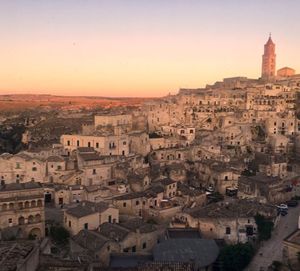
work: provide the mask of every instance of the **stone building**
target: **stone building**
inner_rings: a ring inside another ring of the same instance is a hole
[[[60,140],[65,149],[70,153],[75,150],[79,147],[91,147],[93,148],[102,155],[120,155],[127,156],[129,153],[129,140],[128,135],[122,134],[117,135],[110,133],[105,134],[97,135],[96,134],[92,135],[62,135]]]
[[[103,235],[96,231],[85,230],[81,230],[77,235],[70,239],[70,253],[72,258],[77,260],[80,259],[84,259],[93,262],[98,261],[101,267],[108,266],[110,261],[110,257],[111,253],[116,253],[120,251],[120,247],[118,243],[108,237]]]
[[[118,223],[119,219],[119,210],[113,206],[105,202],[94,203],[92,202],[84,201],[73,207],[72,206],[68,207],[64,212],[64,224],[65,228],[69,230],[72,235],[76,235],[79,231],[84,230],[97,230],[101,224],[108,222],[109,223]]]
[[[205,160],[197,163],[197,167],[199,172],[199,183],[204,187],[210,186],[220,193],[225,194],[227,188],[236,188],[238,184],[238,179],[241,173],[241,171],[235,167],[235,165],[231,163],[225,163],[220,161],[212,160]]]
[[[288,190],[289,182],[282,180],[279,176],[275,177],[262,174],[263,173],[259,173],[253,176],[241,176],[238,183],[238,197],[244,199],[254,199],[260,202],[267,203],[279,204],[288,200],[292,197],[292,193]]]
[[[133,153],[139,154],[145,156],[150,152],[150,146],[149,135],[144,131],[130,131],[132,132],[128,133],[129,137],[129,144],[130,152]]]
[[[45,224],[44,201],[44,192],[40,183],[29,182],[27,183],[13,183],[0,186],[0,226],[2,238],[28,238],[29,236],[37,238],[43,238],[45,235]]]
[[[115,127],[122,126],[126,128],[129,132],[132,128],[132,124],[133,120],[132,119],[132,115],[126,114],[111,114],[109,115],[95,115],[94,120],[94,124],[95,128],[99,126],[110,126]]]
[[[299,228],[293,232],[289,235],[283,240],[283,262],[287,264],[293,268],[292,270],[298,270],[300,267],[299,259],[300,247],[300,230]]]
[[[289,77],[295,75],[295,70],[289,67],[284,67],[278,70],[277,71],[277,76],[280,77]]]
[[[38,269],[40,262],[40,254],[39,245],[35,242],[31,241],[19,240],[17,241],[5,241],[0,243],[0,253],[1,271],[9,271],[13,270],[20,271],[35,271]]]
[[[199,229],[202,236],[206,238],[223,239],[228,243],[248,242],[250,240],[256,238],[257,232],[257,226],[255,220],[255,216],[259,214],[263,215],[267,218],[276,222],[277,212],[276,207],[245,200],[237,200],[239,201],[215,203],[202,207],[198,207],[187,209],[183,212],[176,215],[176,219],[182,222],[185,226]]]
[[[90,254],[92,257],[90,261],[96,260],[99,261],[101,266],[108,266],[110,262],[110,255],[116,253],[120,254],[141,255],[149,254],[157,243],[164,235],[164,229],[159,229],[154,225],[143,222],[142,219],[134,218],[119,224],[105,223],[101,225],[99,231],[82,230],[71,239],[71,253],[73,258],[83,258]]]
[[[0,155],[0,174],[1,182],[6,184],[10,183],[21,182],[19,183],[34,181],[44,182],[46,174],[47,163],[44,159],[32,157],[26,154],[21,153],[14,155],[6,153]]]
[[[144,191],[125,194],[124,195],[113,198],[113,204],[120,210],[120,214],[124,214],[142,216],[143,214],[148,212],[149,208],[159,206],[164,196],[164,189],[160,186],[155,186],[157,187],[152,187]]]

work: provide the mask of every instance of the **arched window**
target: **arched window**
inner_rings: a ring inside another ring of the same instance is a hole
[[[7,210],[7,204],[5,202],[2,206],[2,210],[4,211]]]
[[[36,207],[36,202],[37,201],[33,200],[31,202],[31,207]]]
[[[40,222],[41,220],[41,216],[42,215],[38,214],[36,215],[35,216],[35,222]]]
[[[9,203],[9,208],[10,210],[14,209],[14,204],[13,203]]]
[[[30,224],[34,223],[34,218],[31,214],[28,218],[28,223]]]
[[[38,200],[37,202],[37,206],[40,207],[42,207],[43,206],[42,201],[43,200]]]
[[[24,225],[25,223],[25,219],[22,215],[20,218],[19,216],[18,223],[20,225]]]
[[[26,201],[25,204],[25,208],[29,208],[30,205],[28,201]]]
[[[23,202],[19,202],[18,205],[19,209],[22,209],[23,207]]]

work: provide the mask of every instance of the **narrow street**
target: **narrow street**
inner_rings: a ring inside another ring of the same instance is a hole
[[[290,234],[297,229],[298,225],[298,220],[300,212],[300,204],[296,207],[290,207],[287,216],[281,216],[276,228],[273,232],[271,239],[263,243],[262,247],[259,250],[253,259],[251,263],[245,270],[248,271],[252,271],[267,270],[267,268],[274,260],[282,261],[282,252],[283,246],[282,242],[284,238],[285,238]]]

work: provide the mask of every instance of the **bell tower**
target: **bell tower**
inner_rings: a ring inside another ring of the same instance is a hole
[[[272,42],[271,33],[267,42],[264,46],[264,53],[262,57],[262,73],[261,75],[262,79],[269,80],[275,77],[276,63],[275,45],[273,41]]]

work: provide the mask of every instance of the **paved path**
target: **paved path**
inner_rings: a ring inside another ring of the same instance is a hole
[[[271,239],[263,243],[263,244],[253,259],[251,263],[245,270],[248,271],[259,271],[261,267],[264,268],[260,270],[267,270],[267,267],[272,264],[274,260],[282,261],[282,251],[283,247],[282,240],[286,237],[291,233],[297,229],[298,225],[298,220],[300,212],[300,204],[296,207],[290,207],[287,216],[281,216],[277,226],[273,232]]]

